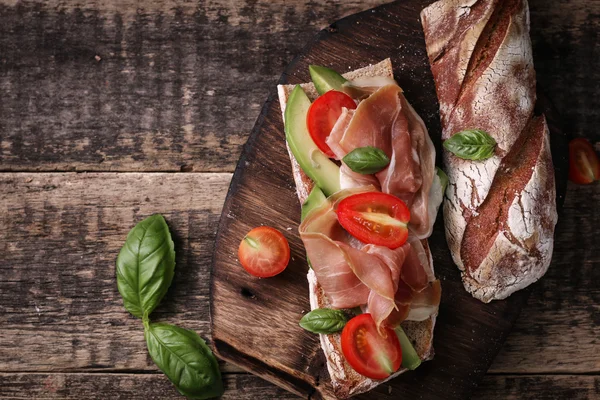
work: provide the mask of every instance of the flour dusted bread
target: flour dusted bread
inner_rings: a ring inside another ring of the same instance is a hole
[[[325,354],[334,392],[338,398],[347,398],[353,395],[365,392],[384,382],[370,379],[359,374],[353,370],[343,357],[340,340],[340,334],[322,335],[320,337],[321,346]],[[430,360],[433,356],[433,331],[435,323],[435,315],[424,321],[418,322],[406,321],[402,323],[402,327],[414,346],[421,360]],[[393,77],[392,65],[389,58],[379,63],[344,74],[344,77],[350,80],[362,77],[369,77],[378,76]],[[291,152],[289,152],[298,196],[301,203],[305,200],[313,186],[312,182],[301,169]],[[330,307],[328,298],[323,292],[313,271],[309,269],[308,276],[311,309]],[[285,110],[288,97],[295,85],[278,85],[278,91],[282,114]],[[318,95],[312,83],[306,83],[301,85],[310,99],[314,100]],[[432,259],[426,239],[422,241],[431,266]],[[406,369],[401,369],[386,380],[391,379],[406,371]]]
[[[504,298],[536,281],[546,272],[552,256],[554,227],[557,221],[554,174],[550,150],[549,135],[545,117],[534,115],[536,86],[529,29],[529,14],[527,0],[441,0],[425,8],[421,14],[428,54],[437,90],[444,140],[465,129],[483,129],[498,142],[494,156],[486,160],[475,161],[463,160],[446,151],[444,155],[445,168],[449,178],[444,205],[446,236],[455,263],[461,269],[465,288],[475,297],[485,302]]]

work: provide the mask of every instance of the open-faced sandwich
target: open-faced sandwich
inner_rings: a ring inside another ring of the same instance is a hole
[[[341,75],[327,68],[312,66],[310,70],[313,83],[298,85],[279,85],[278,91],[285,124],[286,137],[299,199],[302,204],[302,220],[299,231],[306,250],[310,268],[308,273],[311,312],[302,318],[301,325],[312,332],[319,333],[334,391],[340,399],[367,391],[381,383],[433,357],[432,337],[441,294],[440,282],[435,277],[427,239],[430,235],[443,194],[444,173],[435,168],[435,150],[422,120],[408,102],[393,77],[391,61],[387,60]]]

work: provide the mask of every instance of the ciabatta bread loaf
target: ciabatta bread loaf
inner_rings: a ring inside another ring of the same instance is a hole
[[[408,370],[401,369],[386,380],[374,380],[363,376],[354,371],[344,358],[341,347],[341,334],[320,334],[321,346],[326,357],[328,370],[335,395],[340,399],[344,399],[354,395],[368,391],[380,384]],[[435,323],[436,314],[424,321],[406,321],[402,323],[402,327],[415,348],[422,361],[428,360],[433,357],[433,331]],[[393,78],[392,64],[389,58],[379,63],[344,74],[345,78],[351,80],[363,77],[383,76]],[[290,150],[289,154],[298,196],[301,204],[305,201],[313,186],[312,180],[305,175]],[[330,303],[320,286],[313,271],[309,269],[307,277],[309,284],[309,292],[311,309],[324,308],[330,308]],[[294,85],[278,85],[278,91],[281,108],[284,114],[289,94],[294,89]],[[318,95],[312,83],[306,83],[301,85],[303,89],[311,100],[317,99]],[[432,258],[426,240],[422,240],[423,244],[432,268]]]
[[[444,206],[446,235],[454,261],[462,271],[464,286],[475,297],[485,302],[504,298],[538,280],[547,270],[552,257],[554,228],[557,221],[554,173],[550,150],[548,127],[544,116],[535,116],[536,86],[529,29],[529,16],[527,0],[441,0],[425,8],[421,14],[428,54],[437,90],[444,140],[463,130],[483,129],[497,141],[494,157],[477,161],[464,160],[445,150],[444,161],[449,180]]]

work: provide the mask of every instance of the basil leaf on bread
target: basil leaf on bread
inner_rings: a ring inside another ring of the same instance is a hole
[[[346,315],[340,310],[325,308],[319,308],[312,311],[303,316],[299,323],[300,326],[306,330],[314,333],[327,334],[337,333],[343,329],[347,321]]]
[[[475,161],[490,158],[494,153],[494,149],[496,145],[496,141],[486,132],[480,129],[463,130],[455,134],[451,137],[443,142],[444,148],[460,158]]]

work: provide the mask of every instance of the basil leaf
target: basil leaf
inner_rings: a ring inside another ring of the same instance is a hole
[[[343,158],[343,162],[353,171],[362,174],[373,174],[378,172],[385,168],[389,164],[390,160],[382,150],[371,146],[368,146],[354,149]]]
[[[201,337],[193,331],[163,323],[155,324],[145,322],[145,337],[149,354],[158,367],[166,374],[169,379],[177,388],[182,395],[197,399],[206,399],[221,396],[224,390],[217,360],[210,349]]]
[[[306,330],[314,333],[329,334],[341,331],[345,325],[347,321],[345,314],[341,311],[332,309],[323,308],[321,309],[316,309],[303,316],[299,323],[300,326]]]
[[[471,130],[465,130],[457,133],[443,142],[444,148],[451,152],[459,158],[471,160],[481,160],[489,158],[493,155],[496,142],[487,132],[479,129],[475,129]]]
[[[446,189],[448,185],[449,180],[447,175],[441,168],[437,167],[436,168],[436,173],[438,176],[439,177],[442,188],[442,194],[445,193]]]
[[[174,274],[175,258],[174,245],[166,222],[161,215],[157,214],[149,217],[140,222],[130,231],[117,259],[116,264],[117,285],[125,307],[130,313],[139,318],[147,317],[159,303],[166,293],[170,285]]]

